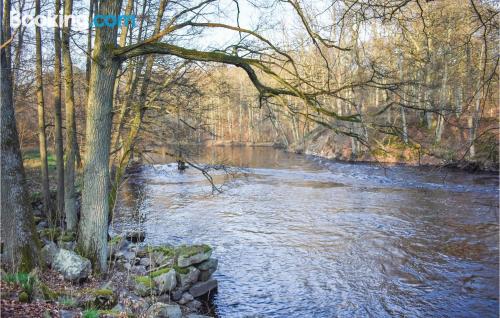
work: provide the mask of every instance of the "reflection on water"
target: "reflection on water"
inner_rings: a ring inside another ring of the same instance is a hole
[[[498,317],[498,177],[488,174],[478,175],[440,170],[339,163],[290,154],[267,148],[214,148],[203,150],[197,160],[201,163],[223,161],[230,165],[249,168],[228,182],[226,192],[213,195],[208,182],[200,173],[192,168],[183,173],[178,172],[176,166],[163,159],[130,177],[121,190],[114,230],[122,231],[139,226],[147,231],[147,244],[209,243],[213,246],[220,265],[215,277],[219,280],[219,292],[215,299],[219,317],[432,317]],[[222,183],[226,177],[216,172],[215,180]]]

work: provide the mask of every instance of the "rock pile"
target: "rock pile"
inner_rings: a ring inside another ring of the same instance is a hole
[[[137,232],[115,237],[108,242],[108,254],[112,271],[108,277],[109,282],[100,288],[75,301],[80,308],[96,308],[109,312],[109,317],[114,317],[111,313],[133,315],[149,318],[182,318],[188,317],[197,318],[207,317],[199,314],[204,304],[217,289],[217,281],[211,277],[218,267],[218,260],[212,257],[212,248],[206,245],[163,246],[148,246],[143,243],[144,237],[144,232]],[[45,244],[42,250],[42,256],[47,265],[58,272],[67,280],[78,283],[87,279],[91,273],[91,264],[89,260],[77,254],[74,250],[75,244],[74,235],[66,233],[61,233],[59,229],[44,228],[40,231]],[[68,311],[64,313],[70,318],[72,312]]]

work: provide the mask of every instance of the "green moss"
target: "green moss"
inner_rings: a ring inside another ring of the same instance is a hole
[[[40,236],[43,237],[47,237],[53,239],[61,236],[61,229],[59,228],[45,228],[47,229],[42,229],[40,232]]]
[[[99,289],[95,291],[94,290],[94,295],[97,296],[113,296],[113,291],[109,289]]]
[[[189,273],[189,269],[187,268],[183,268],[179,267],[176,265],[173,266],[173,267],[177,273],[181,274],[185,274]]]
[[[212,250],[213,249],[209,246],[205,244],[202,245],[194,245],[186,246],[188,245],[179,246],[176,251],[177,256],[178,255],[182,255],[186,257],[189,257],[195,255],[199,253],[206,253]]]
[[[164,268],[159,270],[158,270],[151,273],[150,272],[150,277],[153,278],[157,277],[163,274],[167,273],[172,269],[170,268]]]
[[[74,241],[76,240],[76,236],[74,232],[66,232],[59,236],[59,240],[63,242],[69,242]]]
[[[153,288],[154,286],[154,282],[151,278],[150,276],[137,276],[134,278],[136,283],[141,284],[148,288]]]
[[[24,291],[19,294],[19,301],[24,303],[29,302],[29,294],[26,292]]]
[[[173,247],[163,246],[159,246],[151,247],[153,246],[149,246],[146,248],[146,252],[150,254],[154,252],[158,252],[168,257],[176,255],[175,254],[175,250]]]

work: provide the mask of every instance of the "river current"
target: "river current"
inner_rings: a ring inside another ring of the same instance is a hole
[[[497,174],[472,174],[442,169],[343,163],[312,157],[292,154],[269,148],[231,147],[204,148],[195,158],[199,166],[224,163],[231,171],[211,171],[215,184],[222,185],[223,193],[214,192],[204,175],[192,167],[181,173],[168,158],[157,158],[128,177],[120,192],[117,212],[113,225],[113,231],[121,232],[137,228],[146,230],[146,244],[175,244],[206,243],[214,247],[214,257],[219,258],[219,267],[214,276],[219,282],[218,292],[214,299],[216,314],[223,317],[499,317],[498,182]]]

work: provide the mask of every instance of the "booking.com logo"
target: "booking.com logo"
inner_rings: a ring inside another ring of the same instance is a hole
[[[84,14],[72,15],[39,15],[35,16],[31,15],[23,15],[17,11],[13,11],[11,14],[10,25],[14,28],[34,26],[42,28],[63,28],[70,20],[73,29],[82,31],[89,28],[89,16]],[[119,26],[130,26],[131,28],[135,27],[135,15],[121,15],[117,16],[109,15],[95,15],[91,22],[90,27],[97,27],[95,28],[107,27],[111,28]]]

